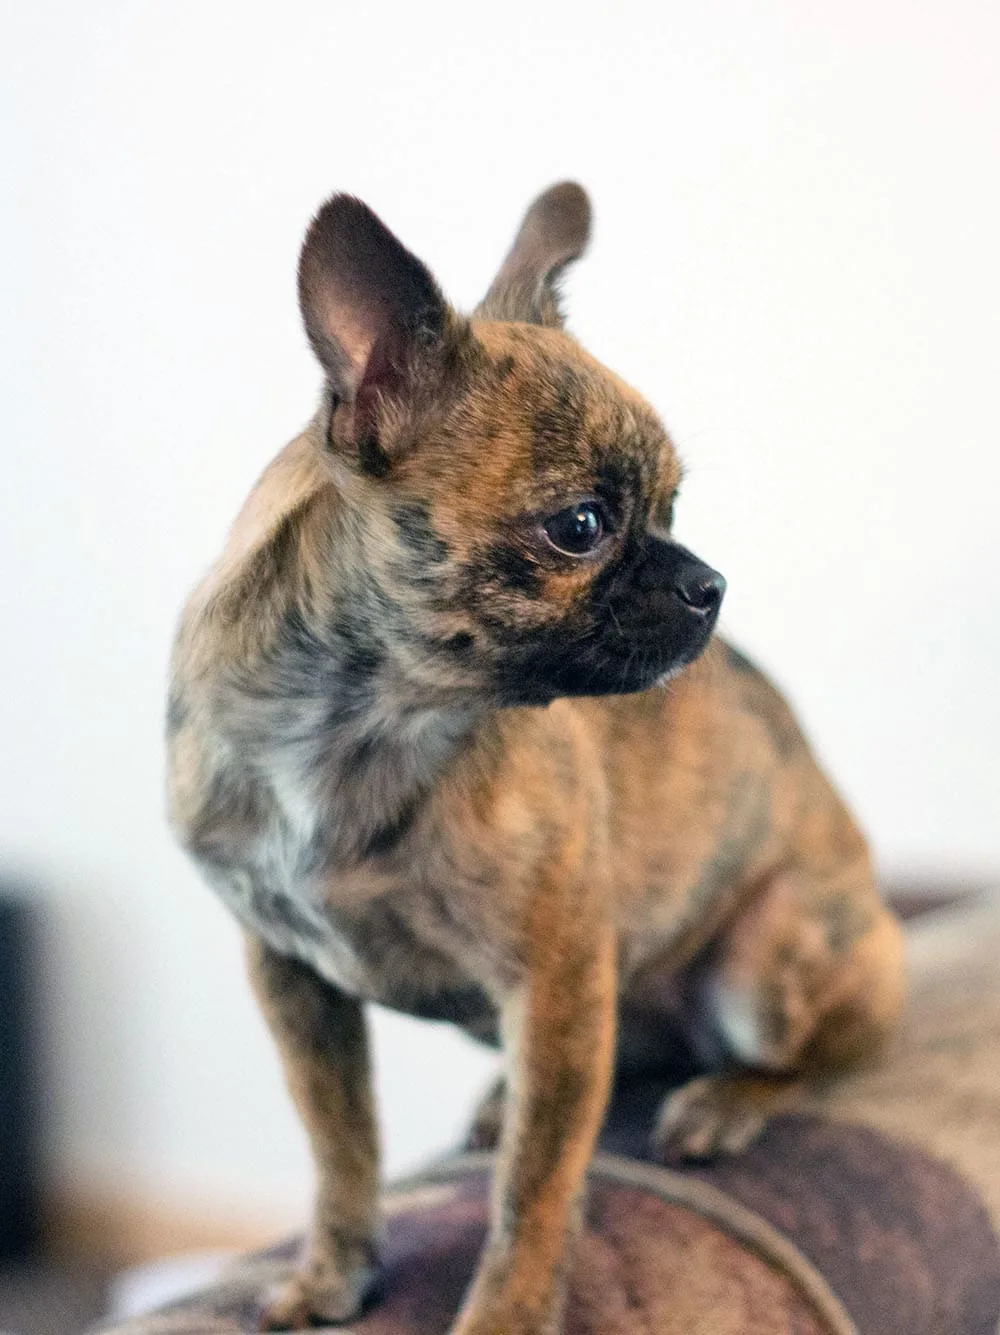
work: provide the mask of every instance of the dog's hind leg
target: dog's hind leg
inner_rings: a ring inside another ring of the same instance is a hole
[[[831,1074],[858,1064],[877,1051],[897,1024],[905,993],[902,933],[895,917],[878,898],[865,855],[842,869],[819,877],[815,869],[786,868],[761,885],[706,956],[698,983],[699,1024],[713,1029],[728,1059],[725,1070],[687,1083],[665,1099],[653,1136],[655,1151],[662,1158],[699,1158],[745,1148],[772,1114],[789,1104],[802,1080]]]

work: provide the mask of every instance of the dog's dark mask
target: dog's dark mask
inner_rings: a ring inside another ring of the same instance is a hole
[[[561,622],[521,635],[509,627],[510,647],[497,664],[498,688],[508,703],[543,703],[560,696],[621,694],[644,690],[688,665],[703,651],[715,626],[726,585],[723,577],[677,543],[649,535],[627,548],[622,558],[599,573],[580,603]]]

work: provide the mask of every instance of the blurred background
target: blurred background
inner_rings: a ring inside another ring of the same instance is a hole
[[[175,1249],[256,1242],[303,1220],[311,1184],[305,1144],[243,976],[238,931],[173,844],[164,821],[162,722],[167,657],[176,616],[259,470],[311,414],[320,379],[299,325],[293,275],[309,215],[336,188],[362,195],[467,308],[482,294],[531,196],[555,179],[578,177],[596,203],[593,249],[567,283],[570,326],[593,352],[641,389],[664,415],[688,467],[677,533],[729,578],[724,628],[785,687],[869,831],[888,881],[1000,881],[1000,259],[1000,9],[990,0],[847,0],[835,6],[773,0],[377,4],[246,0],[35,0],[3,6],[0,424],[4,469],[0,486],[0,880],[11,903],[5,1013],[28,1017],[0,1065],[8,1090],[32,1077],[8,1122],[22,1137],[7,1149],[7,1181],[33,1163],[48,1229],[66,1251],[132,1262]],[[387,1170],[397,1174],[453,1142],[494,1062],[450,1031],[379,1013],[376,1052]]]

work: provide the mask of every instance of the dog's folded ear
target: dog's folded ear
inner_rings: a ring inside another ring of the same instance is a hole
[[[420,405],[440,397],[442,384],[462,339],[464,324],[448,305],[427,267],[403,246],[369,207],[354,197],[338,193],[321,207],[307,233],[300,256],[298,279],[300,305],[308,338],[327,376],[332,396],[330,443],[353,452],[366,472],[387,472]]]
[[[558,279],[565,267],[583,253],[589,240],[591,221],[589,197],[580,185],[567,181],[553,186],[541,194],[528,209],[514,242],[487,294],[477,309],[477,314],[491,320],[525,322],[559,327],[563,323],[559,305]]]

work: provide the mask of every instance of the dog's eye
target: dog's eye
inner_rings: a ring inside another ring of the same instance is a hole
[[[606,535],[608,528],[606,513],[597,502],[585,501],[561,511],[547,519],[542,527],[552,546],[562,553],[575,556],[584,555],[596,549]]]

